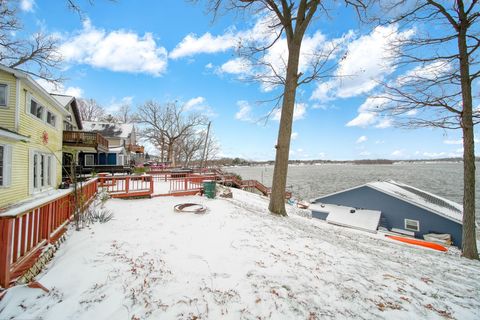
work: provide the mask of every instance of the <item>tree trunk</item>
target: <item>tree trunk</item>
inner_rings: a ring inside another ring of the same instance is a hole
[[[272,185],[272,190],[270,198],[269,209],[272,213],[285,216],[287,215],[285,207],[285,196],[290,144],[296,93],[298,74],[299,57],[301,44],[301,41],[293,41],[289,46],[289,54],[287,68],[286,81],[284,91],[278,137],[276,148],[276,155],[275,162]]]
[[[175,160],[173,147],[174,143],[170,141],[167,144],[167,159],[170,163],[170,166],[174,167],[175,165]]]
[[[479,259],[476,242],[475,202],[475,169],[474,136],[474,128],[472,116],[472,92],[467,48],[466,33],[468,26],[468,22],[463,7],[459,7],[460,17],[460,28],[458,36],[458,41],[462,97],[463,106],[462,119],[463,142],[464,152],[463,160],[464,170],[464,186],[463,209],[462,253],[464,257],[471,259]]]

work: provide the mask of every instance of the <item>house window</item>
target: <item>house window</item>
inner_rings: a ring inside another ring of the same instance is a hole
[[[48,158],[47,156],[47,185],[52,185],[52,181],[51,176],[52,172],[51,168],[52,164],[52,159],[50,155]]]
[[[54,174],[53,165],[53,155],[49,154],[34,152],[32,160],[32,172],[33,170],[32,179],[33,191],[41,191],[45,189],[53,186],[54,180],[52,176]]]
[[[36,189],[38,188],[38,154],[35,154],[33,158],[33,188]]]
[[[10,185],[11,175],[11,167],[12,157],[11,159],[12,151],[12,147],[9,145],[0,145],[0,187],[5,187]]]
[[[85,157],[85,166],[93,166],[94,164],[94,155],[92,154],[86,154]]]
[[[6,108],[7,104],[8,90],[8,86],[5,84],[0,84],[0,106],[5,106]]]
[[[124,156],[123,154],[119,154],[118,157],[118,165],[124,165]]]
[[[417,233],[420,229],[419,225],[419,221],[417,220],[405,219],[405,229],[408,230],[413,231],[417,231]]]
[[[40,119],[44,119],[43,118],[44,107],[40,105],[34,100],[32,98],[30,106],[30,113],[36,117]]]
[[[47,111],[47,123],[48,123],[54,127],[55,127],[56,122],[56,118],[55,114],[51,113],[53,112]]]

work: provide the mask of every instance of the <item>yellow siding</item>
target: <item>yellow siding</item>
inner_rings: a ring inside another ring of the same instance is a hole
[[[44,99],[31,88],[21,81],[20,88],[19,124],[18,133],[31,138],[28,143],[6,140],[1,140],[0,142],[8,144],[12,146],[12,179],[10,187],[6,187],[0,188],[0,208],[26,199],[31,196],[30,191],[31,180],[30,155],[31,151],[54,154],[54,158],[52,160],[56,162],[55,166],[56,172],[56,181],[52,181],[53,187],[57,188],[61,181],[62,142],[63,116],[50,103]],[[28,99],[29,95],[48,110],[56,115],[56,129],[45,122],[33,116],[27,110]],[[42,136],[45,131],[48,135],[48,143],[44,145]],[[8,101],[11,103],[15,106],[15,94],[12,99]],[[15,88],[15,81],[12,87]]]
[[[15,129],[15,115],[16,93],[16,80],[14,76],[5,72],[0,71],[0,84],[7,84],[8,88],[7,108],[0,106],[0,126],[9,130],[14,131]]]
[[[24,142],[16,142],[0,138],[0,143],[7,144],[12,146],[12,152],[11,183],[9,187],[0,187],[0,208],[10,204],[12,204],[29,197],[28,178],[28,145]]]

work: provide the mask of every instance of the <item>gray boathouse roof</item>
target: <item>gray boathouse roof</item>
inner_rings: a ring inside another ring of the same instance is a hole
[[[459,223],[462,224],[463,212],[463,207],[459,204],[431,193],[403,183],[396,182],[392,180],[387,181],[377,181],[358,186],[345,190],[340,191],[317,198],[315,202],[321,202],[321,199],[337,194],[356,189],[366,186],[404,201],[427,210],[441,216]]]

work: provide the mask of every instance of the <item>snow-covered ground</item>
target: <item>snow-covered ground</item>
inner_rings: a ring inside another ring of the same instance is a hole
[[[37,278],[50,292],[20,286],[10,289],[0,303],[0,318],[41,319],[321,319],[327,318],[398,319],[480,319],[480,262],[460,258],[458,249],[443,253],[386,240],[380,234],[371,234],[335,226],[310,218],[305,211],[285,217],[277,217],[267,214],[267,201],[259,196],[236,190],[233,199],[208,199],[201,197],[165,197],[135,200],[108,200],[107,207],[115,213],[115,219],[105,224],[95,224],[79,232],[72,231],[44,272]],[[172,206],[183,202],[201,202],[209,208],[207,214],[175,213]]]

